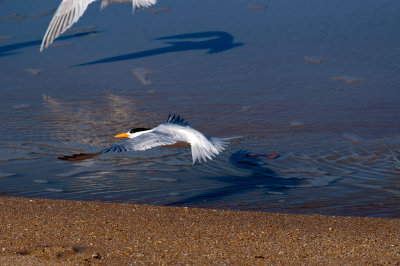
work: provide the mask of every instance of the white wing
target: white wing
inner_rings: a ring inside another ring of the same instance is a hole
[[[76,23],[83,14],[87,8],[89,4],[97,0],[63,0],[52,19],[46,32],[41,45],[40,51],[49,46],[54,40],[68,29],[75,23]]]
[[[206,162],[208,157],[211,161],[213,157],[217,155],[224,150],[226,145],[227,145],[227,140],[222,139],[210,138],[198,138],[200,139],[193,140],[190,142],[191,146],[193,165],[198,160],[200,163],[202,159]]]
[[[175,117],[169,118],[167,123],[161,125],[154,129],[155,132],[163,133],[170,136],[170,138],[174,139],[177,141],[184,141],[188,142],[191,146],[193,165],[198,159],[199,163],[202,160],[206,161],[207,159],[211,159],[210,160],[224,150],[226,145],[228,144],[228,140],[226,139],[209,138],[200,132],[194,129],[187,124],[180,124],[184,121],[179,117]]]
[[[103,0],[101,5],[101,9],[105,8],[109,3],[114,2],[127,2],[132,1],[133,7],[133,13],[136,8],[146,8],[151,6],[157,3],[157,0]]]
[[[132,0],[133,8],[133,13],[135,9],[136,8],[146,8],[151,6],[157,3],[157,0]]]
[[[139,151],[147,150],[155,147],[174,144],[178,141],[170,137],[160,134],[150,132],[148,133],[144,133],[136,137],[117,144],[103,150],[102,153],[115,152]]]

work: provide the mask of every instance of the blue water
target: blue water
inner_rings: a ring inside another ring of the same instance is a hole
[[[162,1],[149,12],[141,10],[132,16],[131,3],[111,4],[99,13],[100,2],[92,4],[70,33],[66,33],[49,48],[39,53],[40,43],[53,13],[46,15],[60,1],[40,0],[23,4],[19,1],[3,0],[0,4],[0,195],[100,201],[280,212],[389,217],[400,217],[400,33],[399,2],[395,1],[236,1]],[[125,154],[110,154],[79,162],[63,162],[56,157],[79,152],[95,152],[119,141],[112,136],[135,127],[152,127],[164,122],[170,112],[178,113],[191,122],[195,128],[212,137],[242,136],[231,143],[227,150],[212,161],[192,166],[190,148],[158,148],[149,151]],[[280,158],[248,157],[252,154],[278,153]],[[138,73],[154,73],[147,78],[134,76],[133,69]]]

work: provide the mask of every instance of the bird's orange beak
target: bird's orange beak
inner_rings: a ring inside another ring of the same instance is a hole
[[[129,138],[129,135],[126,133],[122,133],[117,135],[114,137],[121,138]]]

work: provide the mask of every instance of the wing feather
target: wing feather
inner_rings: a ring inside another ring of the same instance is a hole
[[[157,3],[157,0],[132,0],[133,8],[133,13],[136,8],[146,8],[151,6]]]
[[[184,126],[188,126],[192,127],[191,126],[190,122],[186,121],[178,115],[177,115],[174,113],[170,113],[169,115],[166,123],[170,123]]]
[[[177,140],[165,135],[160,134],[151,132],[147,132],[149,133],[144,133],[136,137],[117,144],[103,150],[102,153],[115,152],[141,151],[147,150],[156,147],[175,144]]]
[[[184,141],[190,144],[192,153],[193,165],[197,161],[201,162],[202,160],[205,161],[210,160],[224,150],[228,143],[228,139],[212,138],[208,137],[200,132],[184,123],[182,118],[173,114],[169,116],[167,122],[161,125],[154,129],[155,132],[159,132],[166,135],[171,136],[169,137],[178,141]]]
[[[40,51],[49,46],[54,40],[68,29],[75,23],[76,23],[86,10],[89,4],[97,0],[63,0],[52,19],[44,36],[41,46]]]
[[[42,42],[40,49],[40,51],[52,44],[55,39],[62,34],[74,24],[75,24],[84,13],[89,4],[97,0],[63,0],[52,19],[47,29]],[[157,0],[131,0],[133,7],[133,11],[137,8],[146,8],[151,6],[157,3]],[[105,7],[111,2],[127,2],[130,0],[103,0],[101,6],[101,10]]]
[[[198,159],[200,163],[202,159],[205,163],[206,162],[208,158],[210,160],[224,150],[228,143],[228,139],[216,138],[209,138],[205,136],[204,137],[200,137],[190,143],[191,145],[192,157],[193,163],[194,165]]]

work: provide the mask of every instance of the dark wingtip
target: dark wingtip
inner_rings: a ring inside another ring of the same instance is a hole
[[[185,123],[184,119],[178,115],[174,114],[176,113],[170,113],[167,120],[167,123],[171,123],[187,126],[191,126],[190,122],[186,121]]]
[[[59,157],[57,158],[64,161],[79,161],[92,158],[97,156],[101,154],[102,153],[80,153],[78,154],[74,154],[69,156],[65,156]]]

